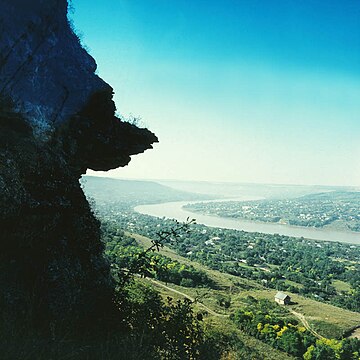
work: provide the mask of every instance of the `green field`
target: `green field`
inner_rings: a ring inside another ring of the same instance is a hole
[[[349,292],[351,290],[351,286],[347,283],[343,281],[339,280],[334,280],[332,283],[332,284],[338,292]]]

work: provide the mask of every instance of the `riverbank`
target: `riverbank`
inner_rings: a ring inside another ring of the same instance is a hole
[[[212,227],[224,228],[236,230],[241,230],[249,232],[256,232],[282,235],[300,238],[306,238],[316,240],[341,242],[360,245],[360,233],[348,232],[325,229],[320,229],[269,223],[264,223],[253,221],[227,218],[191,212],[183,208],[184,205],[199,202],[197,201],[177,201],[166,203],[136,206],[134,210],[139,213],[160,218],[172,218],[182,222],[189,218],[195,218],[197,223]],[[255,200],[259,200],[259,198],[244,198],[230,199],[235,201],[244,200],[242,201]],[[210,200],[205,202],[216,202],[229,201],[229,199],[219,199],[215,200]]]

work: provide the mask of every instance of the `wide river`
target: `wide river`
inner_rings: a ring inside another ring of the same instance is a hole
[[[183,208],[184,205],[200,201],[178,201],[165,203],[148,205],[140,205],[134,208],[136,212],[143,214],[162,218],[162,217],[174,219],[183,222],[189,217],[190,219],[195,218],[197,223],[212,227],[225,228],[229,229],[242,230],[249,232],[256,232],[272,234],[277,234],[295,237],[302,237],[310,239],[328,241],[336,241],[360,245],[360,233],[339,231],[327,229],[321,229],[301,227],[286,225],[259,222],[205,215],[188,211]],[[233,200],[256,200],[253,198],[238,198]],[[205,202],[222,201],[229,201],[229,199],[211,200]]]

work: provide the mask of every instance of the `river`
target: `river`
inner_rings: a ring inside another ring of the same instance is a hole
[[[326,241],[335,241],[360,245],[360,233],[339,231],[328,229],[319,229],[269,223],[265,223],[238,219],[227,218],[196,213],[183,209],[183,205],[200,202],[198,201],[179,201],[157,204],[136,206],[134,210],[139,213],[152,216],[170,218],[183,222],[189,217],[191,219],[195,218],[197,223],[212,227],[240,230],[251,232],[256,232],[272,234],[277,234],[295,237],[302,237],[310,239]],[[230,199],[235,201],[244,200],[257,200],[260,198],[245,198]],[[211,200],[205,202],[222,201],[229,201],[229,199]]]

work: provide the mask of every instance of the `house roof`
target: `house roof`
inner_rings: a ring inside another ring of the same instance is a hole
[[[288,296],[290,299],[289,295],[288,295],[284,293],[279,291],[275,296],[275,298],[281,300],[285,300]]]

